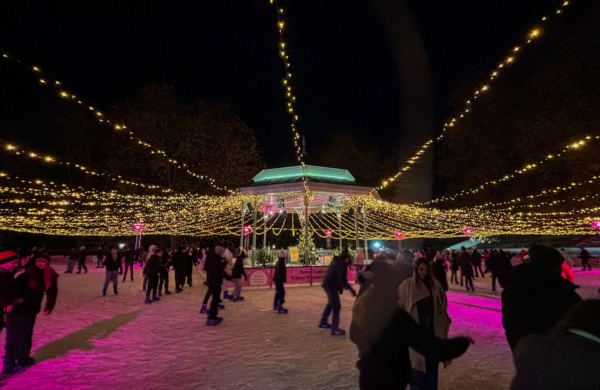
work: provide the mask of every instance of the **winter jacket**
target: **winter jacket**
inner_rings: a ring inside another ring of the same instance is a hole
[[[245,279],[246,280],[247,280],[247,276],[244,267],[244,260],[245,258],[238,257],[233,267],[231,275],[232,279],[241,279],[243,275]]]
[[[531,334],[546,334],[559,320],[571,306],[581,300],[580,296],[575,292],[576,286],[562,277],[559,273],[529,264],[522,264],[511,270],[508,284],[502,293],[502,320],[508,342],[513,351],[520,339]]]
[[[531,335],[522,339],[514,351],[514,360],[516,371],[510,390],[566,390],[571,389],[600,390],[600,371],[597,366],[600,361],[600,338],[577,330],[564,331],[554,330],[547,335]]]
[[[574,282],[574,273],[569,265],[565,262],[564,262],[562,266],[562,272],[561,276],[570,282]]]
[[[370,389],[404,389],[411,376],[411,366],[409,352],[409,347],[430,358],[440,361],[450,360],[462,355],[469,348],[469,341],[463,337],[447,340],[440,340],[424,330],[403,310],[395,307],[383,322],[381,332],[374,332],[368,324],[377,322],[369,321],[371,314],[367,304],[366,310],[353,310],[353,322],[351,326],[350,338],[359,348],[359,360],[356,365],[360,371],[361,382],[367,383]],[[362,295],[362,299],[366,299],[372,294],[368,292]],[[363,304],[357,300],[355,306]],[[366,334],[372,336],[363,339]]]
[[[224,278],[231,280],[231,276],[224,272],[227,262],[217,254],[208,254],[205,265],[205,270],[207,274],[207,283],[208,287],[213,288],[219,288],[222,284]]]
[[[39,313],[41,309],[41,305],[45,293],[47,297],[46,304],[43,310],[51,312],[55,305],[58,291],[57,286],[57,280],[58,276],[53,268],[48,266],[44,271],[35,266],[26,269],[24,273],[18,275],[15,279],[15,293],[14,298],[18,300],[19,304],[13,305],[13,312],[25,311]]]
[[[123,257],[125,261],[123,262],[127,265],[133,265],[134,263],[135,255],[134,251],[130,250],[127,250],[124,255]]]
[[[148,260],[143,270],[143,274],[147,277],[152,277],[158,274],[158,273],[162,267],[161,262],[161,258],[155,254],[153,254]]]
[[[286,259],[282,257],[279,257],[274,269],[273,282],[276,283],[286,283],[287,281],[287,276]]]
[[[171,263],[174,269],[178,272],[184,273],[185,272],[186,260],[185,258],[186,254],[180,251],[178,251],[173,254],[171,261]]]
[[[14,274],[0,267],[0,330],[2,330],[4,326],[4,316],[2,313],[5,307],[9,306],[15,298],[15,293],[16,287],[15,285]]]
[[[474,274],[473,269],[473,259],[471,255],[467,252],[465,251],[466,252],[461,252],[458,256],[458,261],[460,268],[460,269],[462,276],[469,277],[473,277]]]
[[[365,255],[363,250],[358,250],[355,260],[355,264],[362,265],[364,265]],[[361,247],[360,249],[362,249]]]
[[[589,253],[586,249],[582,249],[580,254],[580,258],[582,262],[583,263],[587,263],[591,257]]]
[[[404,264],[397,263],[392,265],[384,261],[377,260],[367,266],[364,271],[360,273],[359,281],[361,282],[358,296],[362,294],[376,281],[385,278],[385,283],[391,285],[391,289],[396,297],[397,291],[401,283],[412,276],[412,273],[407,273]]]
[[[336,291],[341,293],[345,289],[352,289],[347,280],[347,266],[344,261],[344,258],[335,256],[328,268],[323,280],[322,286],[325,290],[332,291]]]
[[[184,262],[184,271],[185,275],[192,275],[193,269],[193,259],[192,255],[185,253],[183,258]]]
[[[415,321],[419,322],[419,313],[417,307],[419,301],[431,296],[433,299],[433,328],[435,336],[442,339],[446,339],[449,331],[451,320],[447,312],[447,304],[446,297],[441,285],[436,279],[432,278],[431,292],[427,287],[423,281],[415,274],[401,284],[398,290],[398,300],[399,306],[412,316]],[[425,372],[425,360],[423,356],[413,351],[411,354],[411,360],[414,368]]]
[[[489,257],[486,261],[486,270],[490,270],[493,276],[497,277],[500,285],[503,289],[508,283],[510,269],[507,264],[505,260],[501,254],[497,252],[492,252]]]
[[[440,283],[444,291],[448,291],[449,288],[447,280],[446,269],[445,259],[443,258],[436,258],[431,264],[432,274],[435,279]]]
[[[113,257],[112,253],[106,256],[103,263],[106,268],[106,271],[109,272],[113,271],[117,271],[119,270],[120,258],[117,253],[117,255],[113,258]]]
[[[452,254],[450,254],[450,265],[451,271],[455,272],[459,270],[460,265],[459,264],[458,258],[458,254],[454,253]]]
[[[474,250],[472,254],[473,264],[474,266],[478,267],[482,265],[482,257],[480,253],[476,250]]]

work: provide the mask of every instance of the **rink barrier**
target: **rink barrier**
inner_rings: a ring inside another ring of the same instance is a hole
[[[286,284],[289,285],[293,284],[316,285],[320,286],[327,271],[329,265],[315,266],[296,266],[292,267],[288,266],[286,269]],[[242,276],[242,287],[254,287],[267,286],[272,287],[273,283],[274,267],[262,267],[258,268],[244,268],[247,276],[247,281]],[[356,280],[357,275],[355,266],[348,266],[347,278],[350,282]],[[204,261],[200,260],[199,268],[204,274]],[[234,287],[234,283],[229,280],[228,287]]]

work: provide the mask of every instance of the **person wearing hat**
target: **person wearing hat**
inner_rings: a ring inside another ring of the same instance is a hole
[[[43,311],[45,315],[49,315],[55,307],[58,290],[57,285],[58,276],[55,271],[50,265],[50,258],[46,253],[36,259],[35,266],[28,267],[24,273],[19,274],[15,280],[14,299],[12,303],[4,308],[6,315],[6,325],[7,329],[4,362],[4,372],[14,371],[16,365],[29,366],[35,364],[35,360],[30,356],[34,326],[37,314],[41,311],[43,296],[48,296]]]
[[[529,249],[530,263],[516,266],[510,272],[507,285],[502,292],[502,322],[511,351],[515,349],[520,339],[531,334],[546,334],[573,305],[581,301],[580,296],[574,291],[578,287],[561,276],[564,259],[560,252],[549,246],[534,243]]]
[[[234,290],[230,296],[230,300],[233,301],[244,300],[244,298],[240,296],[242,288],[242,282],[241,278],[244,277],[247,282],[248,278],[244,269],[244,262],[247,256],[243,251],[236,259],[235,263],[233,267],[231,276],[235,286]]]

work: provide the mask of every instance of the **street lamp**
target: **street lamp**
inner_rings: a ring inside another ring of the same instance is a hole
[[[466,228],[464,231],[465,234],[469,236],[473,234],[473,230],[470,228]]]

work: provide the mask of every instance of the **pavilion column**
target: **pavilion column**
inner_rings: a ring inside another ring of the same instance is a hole
[[[366,204],[363,204],[363,217],[364,237],[364,249],[366,258],[368,259],[368,251],[367,232],[367,219],[366,221],[367,213],[367,209]]]
[[[359,247],[359,240],[358,225],[357,223],[359,211],[358,212],[358,207],[356,207],[354,215],[355,216],[354,221],[355,227],[355,231],[356,249],[360,248]]]
[[[244,246],[244,232],[245,222],[244,201],[242,201],[241,204],[241,223],[240,242],[240,250],[243,250]]]
[[[263,244],[263,248],[266,248],[267,246],[267,229],[268,215],[265,210],[264,223],[264,227]]]
[[[252,264],[253,268],[255,266],[256,252],[256,245],[257,237],[256,233],[257,225],[257,212],[258,204],[254,203],[253,206],[253,239],[252,250],[253,248],[252,257]]]
[[[305,209],[305,223],[304,230],[305,228],[304,234],[305,244],[304,242],[305,248],[305,265],[309,265],[310,251],[309,244],[308,227],[309,223],[308,219],[309,215],[308,206],[309,206],[308,191],[305,195],[305,203],[304,201]]]
[[[340,250],[344,249],[343,248],[342,227],[342,210],[340,209],[338,213],[338,218],[339,236],[340,234],[339,242]]]

